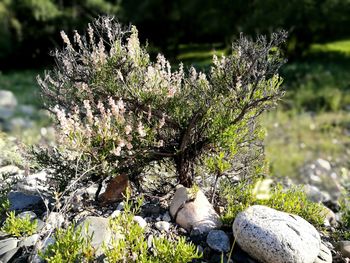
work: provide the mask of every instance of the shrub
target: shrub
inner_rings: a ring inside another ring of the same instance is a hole
[[[231,183],[224,185],[222,190],[224,198],[227,200],[227,208],[225,213],[222,218],[225,223],[231,224],[238,213],[252,205],[258,204],[267,206],[275,209],[281,211],[298,215],[317,227],[321,227],[323,225],[326,214],[325,208],[320,204],[309,201],[306,194],[304,191],[302,186],[293,186],[288,189],[283,189],[282,184],[277,184],[272,190],[269,198],[265,200],[257,199],[254,193],[254,183],[242,181],[237,183],[233,188]]]
[[[49,263],[58,263],[81,262],[93,262],[94,256],[95,251],[91,244],[91,237],[86,237],[82,236],[82,227],[76,227],[73,223],[66,229],[57,229],[54,236],[55,242],[49,246],[45,251],[38,253],[42,258]]]
[[[181,64],[177,70],[172,71],[169,62],[160,54],[153,63],[144,47],[140,46],[136,27],[125,30],[111,18],[104,17],[95,21],[93,25],[89,25],[86,37],[75,32],[73,43],[64,32],[61,32],[66,48],[55,52],[57,66],[55,70],[38,79],[47,106],[56,116],[61,133],[61,145],[72,157],[77,156],[86,161],[104,167],[98,171],[100,177],[112,174],[128,173],[133,181],[137,182],[140,171],[151,162],[170,160],[176,168],[178,181],[185,186],[192,187],[194,178],[194,165],[208,153],[212,155],[222,151],[226,153],[231,149],[238,149],[256,140],[257,118],[261,113],[275,104],[283,94],[280,88],[282,81],[277,72],[284,61],[278,48],[287,38],[284,31],[271,35],[270,41],[261,36],[254,42],[242,36],[237,42],[233,43],[231,56],[213,59],[213,65],[208,75],[193,69],[185,70]],[[230,160],[237,155],[229,154]]]
[[[26,215],[24,218],[16,217],[15,212],[12,211],[7,214],[7,217],[1,230],[2,231],[16,237],[22,237],[29,236],[35,233],[35,232],[37,228],[37,220],[32,220],[30,219],[30,215]]]

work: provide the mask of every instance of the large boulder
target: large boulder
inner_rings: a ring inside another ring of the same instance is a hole
[[[209,201],[201,190],[197,189],[195,193],[190,189],[183,187],[177,189],[170,205],[170,214],[175,220],[177,224],[189,231],[193,229],[197,229],[201,232],[204,233],[208,232],[213,229],[220,228],[222,224],[218,215]]]
[[[321,244],[320,235],[314,227],[301,217],[283,212],[264,206],[258,205],[254,205],[239,213],[236,218],[233,225],[233,232],[237,242],[241,247],[245,251],[253,257],[264,263],[313,263],[319,254]]]

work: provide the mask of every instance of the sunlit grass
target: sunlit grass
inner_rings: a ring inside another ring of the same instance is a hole
[[[325,52],[339,52],[347,54],[350,54],[350,39],[346,39],[346,40],[335,41],[333,42],[322,44],[313,44],[311,47],[311,51],[315,51],[320,52],[318,51]]]

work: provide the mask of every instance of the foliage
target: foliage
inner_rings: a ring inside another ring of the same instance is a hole
[[[10,180],[9,180],[11,176],[10,174],[0,174],[0,215],[5,215],[7,211],[8,211],[10,207],[10,203],[8,198],[8,194],[10,191],[14,182],[13,182]],[[1,216],[0,219],[1,220],[2,219]]]
[[[147,241],[145,237],[145,231],[134,219],[134,217],[139,211],[143,201],[141,197],[137,198],[133,207],[130,197],[130,191],[126,191],[124,211],[110,221],[110,226],[114,234],[110,245],[104,245],[104,252],[106,256],[107,262],[140,262],[144,263],[159,262],[176,262],[183,263],[190,262],[194,259],[201,257],[193,244],[188,244],[183,237],[172,241],[162,237],[154,237],[152,253],[148,253]]]
[[[37,228],[37,220],[31,220],[30,215],[27,215],[23,218],[17,217],[16,216],[14,211],[10,211],[7,215],[7,217],[1,229],[3,232],[7,233],[16,237],[25,237],[34,234]]]
[[[278,184],[272,189],[270,198],[265,200],[259,200],[253,193],[254,183],[241,181],[235,185],[227,184],[223,186],[223,197],[225,197],[227,201],[227,206],[225,214],[223,216],[223,221],[226,223],[232,223],[238,213],[252,205],[258,204],[267,206],[280,211],[298,215],[317,227],[321,227],[323,225],[326,212],[323,206],[317,203],[311,202],[307,197],[301,186],[294,186],[288,189],[283,189],[282,185]]]
[[[3,0],[0,4],[0,35],[2,36],[0,40],[0,64],[8,68],[12,66],[25,67],[42,66],[42,59],[45,58],[47,64],[47,46],[54,47],[57,42],[57,33],[63,28],[75,28],[78,30],[93,17],[98,15],[111,13],[116,15],[119,11],[119,1],[112,3],[111,1],[103,0],[73,1],[47,0],[25,0],[21,1],[11,0]]]
[[[193,259],[201,258],[201,254],[197,250],[193,244],[187,244],[185,237],[179,237],[177,241],[169,241],[167,238],[161,237],[153,239],[153,247],[154,247],[153,251],[154,255],[152,258],[151,262],[155,262],[159,263],[164,262],[174,262],[183,263],[192,262]]]
[[[318,42],[322,43],[328,40],[349,36],[349,29],[345,25],[349,23],[348,15],[350,7],[349,0],[329,0],[325,1],[309,0],[294,0],[286,3],[276,0],[257,1],[229,0],[216,1],[210,0],[194,0],[190,1],[178,0],[168,1],[154,0],[142,1],[138,0],[120,1],[97,0],[81,1],[35,0],[24,0],[19,2],[15,0],[3,0],[0,4],[0,59],[2,67],[7,67],[11,64],[20,67],[24,65],[33,66],[35,61],[40,66],[38,59],[49,61],[47,57],[47,47],[51,48],[57,45],[58,40],[56,36],[60,29],[74,28],[80,30],[85,23],[90,22],[92,17],[104,14],[114,15],[121,21],[126,23],[130,21],[138,27],[143,32],[143,39],[148,39],[153,46],[174,55],[178,52],[180,44],[193,43],[216,43],[227,44],[231,38],[237,38],[242,31],[251,34],[264,33],[281,28],[285,28],[291,31],[291,37],[288,46],[289,53],[299,57],[306,51],[310,43]]]
[[[47,249],[39,254],[43,259],[49,263],[58,263],[81,262],[93,262],[94,256],[95,251],[91,244],[91,237],[85,237],[82,235],[83,227],[76,227],[73,223],[66,229],[57,229],[54,236],[55,242],[49,245]]]
[[[177,71],[172,71],[170,64],[162,55],[158,55],[156,62],[151,61],[148,53],[140,44],[136,27],[124,30],[108,16],[95,21],[94,25],[89,25],[87,35],[83,36],[75,32],[73,44],[64,32],[61,33],[66,46],[63,50],[55,52],[58,68],[38,79],[48,106],[56,115],[61,133],[61,146],[72,155],[82,155],[82,159],[88,160],[97,165],[108,167],[109,174],[115,175],[127,172],[131,180],[137,182],[137,175],[150,162],[168,160],[172,161],[176,169],[179,182],[186,186],[192,186],[194,165],[207,153],[215,154],[224,150],[230,158],[235,156],[228,152],[248,145],[257,140],[258,134],[257,116],[275,104],[283,94],[280,87],[282,81],[277,72],[284,61],[278,48],[285,40],[286,32],[272,34],[270,41],[261,36],[254,42],[242,36],[237,42],[233,43],[231,56],[219,58],[214,57],[210,74],[198,73],[192,66],[187,73],[181,64]]]

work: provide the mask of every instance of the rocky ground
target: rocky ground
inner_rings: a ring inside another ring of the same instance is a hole
[[[303,168],[301,172],[308,196],[313,201],[322,203],[330,209],[324,224],[325,231],[319,232],[310,224],[298,216],[288,214],[262,206],[252,206],[239,214],[232,225],[222,225],[220,218],[220,208],[213,207],[204,193],[200,190],[194,192],[181,186],[172,189],[162,196],[145,195],[141,210],[133,219],[145,230],[149,250],[152,248],[152,238],[162,235],[170,238],[181,235],[196,245],[203,256],[198,262],[226,262],[247,263],[262,262],[266,263],[277,262],[313,263],[330,262],[350,262],[350,240],[345,240],[336,242],[328,236],[341,222],[338,201],[344,182],[349,182],[349,175],[343,174],[339,176],[328,161],[319,159]],[[79,225],[89,224],[89,232],[94,233],[92,244],[99,251],[103,242],[109,243],[112,233],[108,226],[109,219],[120,215],[124,209],[124,202],[119,200],[120,194],[126,186],[122,181],[111,183],[101,192],[99,201],[94,201],[98,185],[81,185],[69,195],[60,199],[48,190],[49,179],[46,171],[30,171],[11,164],[5,160],[0,160],[0,189],[11,186],[7,195],[10,202],[10,210],[15,211],[17,217],[30,216],[31,220],[38,220],[37,228],[34,234],[28,237],[14,237],[0,231],[0,262],[43,262],[38,255],[38,250],[44,250],[55,241],[53,237],[54,230],[60,227],[66,227],[73,222]],[[6,91],[0,91],[0,127],[6,131],[13,129],[18,123],[21,130],[31,125],[31,117],[15,117],[21,108],[13,94]],[[293,184],[291,180],[286,180],[285,185]],[[98,260],[103,263],[103,254]],[[6,217],[2,215],[3,220],[0,224],[2,225]],[[21,122],[15,119],[22,118]],[[139,194],[134,192],[135,197]]]
[[[148,196],[146,194],[140,213],[134,218],[145,230],[149,246],[152,246],[152,237],[162,235],[168,236],[181,235],[186,236],[188,240],[194,243],[203,254],[203,258],[197,262],[220,262],[222,253],[226,262],[235,237],[235,243],[230,262],[244,263],[265,262],[349,262],[350,250],[350,241],[334,243],[323,233],[319,233],[315,228],[303,219],[297,216],[284,213],[262,206],[252,206],[238,216],[232,226],[222,225],[219,215],[200,190],[196,193],[194,198],[186,188],[180,186],[173,191],[162,197]],[[18,218],[28,214],[39,222],[36,233],[29,237],[23,238],[15,238],[4,233],[0,233],[0,261],[4,263],[9,262],[42,262],[36,253],[36,249],[43,249],[54,241],[52,237],[53,230],[58,227],[64,227],[73,222],[80,224],[89,223],[89,231],[94,232],[93,243],[98,250],[103,242],[108,242],[111,235],[108,225],[108,219],[123,213],[123,202],[112,202],[107,206],[93,200],[97,186],[83,187],[77,190],[66,200],[61,200],[61,209],[57,205],[57,201],[51,196],[47,195],[47,175],[44,171],[28,175],[16,166],[8,165],[0,168],[0,174],[13,174],[8,178],[16,179],[16,183],[8,195],[11,205],[10,209],[16,211]],[[331,230],[337,223],[337,215],[333,213],[324,224]],[[319,198],[324,195],[320,190]]]

